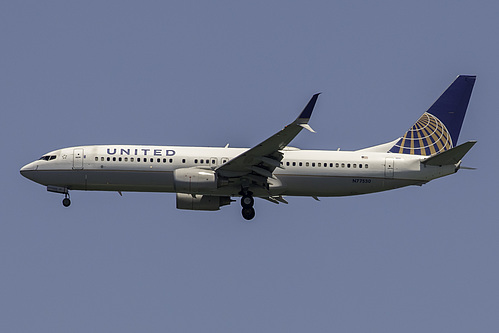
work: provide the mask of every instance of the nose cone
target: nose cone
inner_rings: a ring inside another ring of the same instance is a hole
[[[27,164],[20,169],[20,171],[21,175],[31,180],[35,180],[33,178],[34,174],[38,168],[38,166],[36,162],[32,162],[28,164]]]

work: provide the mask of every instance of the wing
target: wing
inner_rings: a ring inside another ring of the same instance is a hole
[[[264,187],[268,188],[268,178],[273,178],[272,174],[276,167],[280,167],[280,163],[283,157],[281,150],[287,146],[303,128],[313,132],[308,123],[317,100],[319,94],[315,94],[295,121],[288,125],[283,129],[259,144],[230,160],[216,169],[217,173],[223,177],[232,178],[239,178],[243,186],[249,187],[254,186]]]

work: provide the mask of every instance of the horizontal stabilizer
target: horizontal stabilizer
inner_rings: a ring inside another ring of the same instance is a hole
[[[427,165],[437,166],[457,164],[467,153],[476,143],[478,141],[469,141],[458,146],[445,151],[439,154],[433,156],[421,162]]]

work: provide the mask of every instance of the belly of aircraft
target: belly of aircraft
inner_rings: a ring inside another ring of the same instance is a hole
[[[71,170],[63,171],[59,170],[33,171],[37,174],[32,179],[40,184],[65,187],[71,190],[106,191],[165,192],[174,192],[173,172],[169,171],[105,170],[87,170]],[[416,180],[360,177],[332,176],[290,175],[279,175],[278,178],[280,182],[279,186],[271,186],[269,190],[256,188],[253,191],[255,196],[265,197],[274,195],[295,196],[316,196],[320,197],[333,196],[344,196],[371,193],[412,185],[417,185],[422,183]],[[225,196],[237,196],[241,188],[227,186],[205,194]]]
[[[141,171],[101,170],[70,170],[64,171],[58,170],[56,171],[35,171],[39,174],[36,181],[44,185],[49,185],[65,187],[72,190],[107,191],[126,191],[149,192],[174,192],[173,181],[173,173],[170,171]]]
[[[282,190],[275,194],[294,196],[315,196],[319,197],[334,196],[344,196],[364,194],[378,192],[411,185],[417,185],[422,182],[416,180],[400,179],[377,178],[334,176],[280,176],[279,178],[283,184]]]

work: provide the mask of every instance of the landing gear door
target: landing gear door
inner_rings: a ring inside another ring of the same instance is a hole
[[[385,177],[389,178],[393,178],[394,176],[394,159],[392,158],[386,158],[385,161]]]
[[[73,154],[73,169],[78,170],[84,169],[83,168],[83,164],[84,150],[81,148],[75,148]]]

